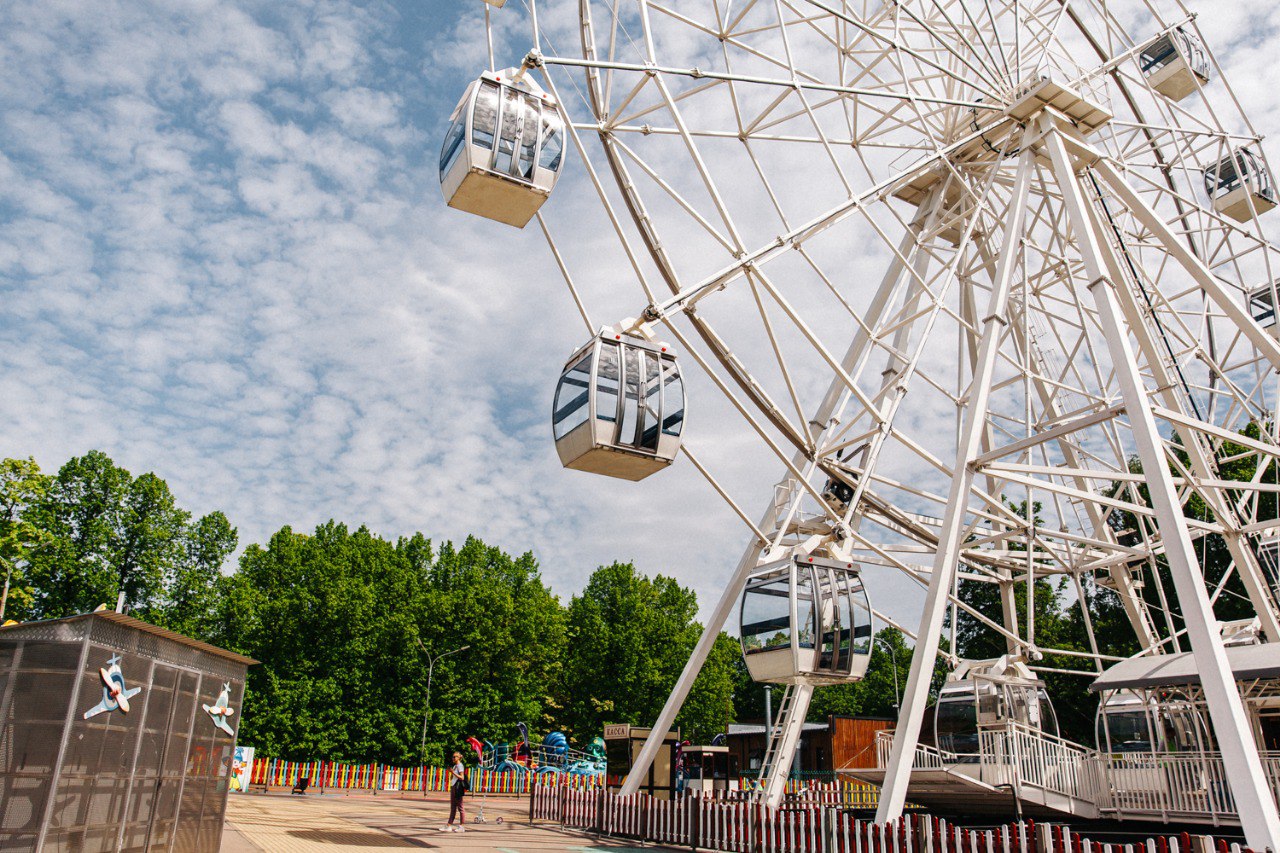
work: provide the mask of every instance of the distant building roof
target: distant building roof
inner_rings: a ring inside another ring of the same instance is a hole
[[[10,634],[17,635],[37,629],[47,629],[62,625],[68,625],[87,620],[103,620],[163,638],[197,650],[248,666],[259,663],[259,661],[148,623],[127,615],[108,610],[102,610],[58,619],[31,621],[0,627],[0,638]]]
[[[728,736],[743,735],[766,734],[766,726],[758,724],[745,724],[729,723],[727,729]],[[802,727],[802,732],[826,732],[829,727],[827,723],[813,722],[805,722]]]
[[[1132,658],[1119,662],[1100,675],[1090,686],[1091,691],[1181,686],[1200,683],[1200,675],[1192,652]],[[1228,662],[1237,681],[1280,677],[1280,644],[1230,646],[1225,649]]]

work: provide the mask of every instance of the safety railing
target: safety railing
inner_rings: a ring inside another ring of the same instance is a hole
[[[1216,752],[1160,752],[1156,753],[1122,753],[1102,756],[1100,760],[1109,784],[1103,808],[1123,817],[1137,816],[1206,820],[1216,824],[1238,822],[1238,816],[1221,754]],[[1274,797],[1280,789],[1280,752],[1264,752],[1261,756],[1266,780]]]
[[[1003,777],[997,781],[983,777],[991,785],[1012,785],[1015,791],[1027,788],[1039,789],[1093,805],[1097,802],[1101,786],[1096,763],[1091,761],[1094,751],[1073,742],[1015,721],[1006,721],[1002,726],[981,728],[979,732],[981,760],[984,769]]]
[[[915,752],[914,769],[945,769],[949,765],[960,761],[960,757],[951,753],[946,753],[930,745],[918,744]],[[894,732],[893,730],[882,730],[876,732],[876,745],[877,769],[888,769]]]

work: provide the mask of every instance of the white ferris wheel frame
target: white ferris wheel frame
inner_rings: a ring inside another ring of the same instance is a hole
[[[565,116],[570,138],[647,302],[625,329],[640,334],[661,323],[786,470],[761,519],[753,520],[684,442],[682,451],[750,530],[752,538],[623,788],[632,792],[660,745],[750,574],[764,556],[795,548],[832,547],[901,572],[928,590],[920,625],[914,632],[877,612],[917,642],[877,820],[900,814],[946,613],[961,609],[1006,640],[1010,653],[1074,655],[1099,670],[1114,658],[1100,653],[1080,594],[1092,652],[1043,648],[1035,644],[1033,607],[1018,626],[1014,586],[1051,575],[1103,574],[1119,595],[1145,654],[1181,647],[1164,602],[1164,633],[1136,584],[1135,559],[1155,574],[1158,554],[1173,584],[1249,843],[1280,850],[1280,818],[1265,779],[1211,609],[1231,574],[1209,591],[1196,557],[1195,542],[1214,535],[1223,539],[1268,641],[1280,641],[1280,616],[1250,538],[1276,529],[1276,520],[1256,517],[1259,498],[1277,487],[1223,480],[1216,449],[1229,440],[1257,457],[1259,473],[1280,463],[1273,408],[1280,347],[1244,306],[1250,276],[1261,270],[1275,306],[1279,255],[1250,222],[1239,226],[1185,194],[1207,157],[1260,140],[1223,81],[1238,129],[1230,133],[1209,97],[1195,111],[1169,102],[1149,121],[1135,102],[1146,85],[1131,67],[1145,45],[1195,21],[1189,13],[1166,19],[1148,5],[1157,28],[1138,43],[1102,9],[1103,33],[1089,31],[1077,2],[882,3],[812,0],[711,0],[715,27],[668,2],[634,0],[642,27],[638,62],[617,59],[622,4],[580,0],[583,58],[543,54],[536,0],[527,0],[535,42],[524,68],[538,68]],[[1023,122],[1005,115],[1011,86],[1027,82],[1029,59],[1051,57],[1059,28],[1073,26],[1101,60],[1062,81],[1073,93],[1105,90],[1128,102],[1099,146],[1067,116],[1045,107]],[[806,219],[790,221],[753,145],[811,146],[844,186],[846,198]],[[869,227],[889,254],[889,267],[869,300],[855,309],[808,247],[854,221]],[[740,142],[783,226],[755,244],[743,233],[702,146]],[[842,355],[829,345],[769,266],[798,254],[854,321],[853,340]],[[750,290],[782,395],[778,403],[707,315],[729,290]],[[637,186],[641,182],[727,253],[725,264],[691,279],[678,269]],[[913,384],[947,395],[956,407],[956,455],[948,462],[908,433],[899,417]],[[663,63],[652,34],[655,15],[725,44],[723,69]],[[823,25],[839,35],[839,83],[825,81],[792,55],[792,40]],[[897,480],[879,464],[894,442],[950,481],[947,495]],[[929,370],[929,331],[947,322],[968,342],[950,387]],[[666,137],[684,146],[700,200],[646,159],[641,142]],[[854,176],[840,160],[842,151],[880,145],[917,157],[892,174]],[[779,323],[835,378],[811,412]],[[1044,530],[1006,505],[1003,492],[1014,486],[1052,502],[1056,518],[1076,517],[1078,529]],[[959,577],[1001,584],[1005,623],[992,621],[960,599],[953,586]],[[551,70],[583,73],[593,121],[574,121]],[[987,409],[993,397],[1020,385],[1027,415],[1000,428]],[[541,212],[536,216],[589,333],[596,333],[581,292]],[[768,54],[751,41],[766,28],[737,29],[760,9],[772,10],[783,55]],[[698,123],[700,98],[731,92],[733,128]],[[821,115],[834,109],[873,116],[839,138],[827,132]],[[611,194],[582,138],[597,133],[618,189]],[[1107,520],[1117,510],[1138,518],[1138,544],[1121,542]],[[890,201],[920,182],[918,216],[908,221]],[[770,74],[738,72],[728,67],[731,48],[776,70]],[[1093,304],[1046,305],[1053,284],[1066,284]],[[840,480],[853,491],[843,508],[823,497],[823,480]],[[1181,507],[1193,493],[1213,511],[1213,521],[1186,518]],[[612,12],[609,43],[596,45],[591,13]],[[756,112],[738,100],[746,89],[776,93]],[[939,506],[940,517],[908,511],[894,494]],[[887,360],[879,382],[866,380],[872,355]],[[1254,440],[1235,429],[1249,419],[1268,427]],[[1183,374],[1192,358],[1207,366],[1199,383]],[[1135,449],[1144,475],[1122,467]],[[1078,435],[1101,436],[1104,457]],[[936,49],[913,42],[906,32],[935,40]],[[1011,40],[996,24],[1012,15]],[[1037,329],[1035,315],[1063,320]],[[1181,290],[1156,286],[1180,275]],[[914,127],[918,141],[898,141]],[[880,29],[889,14],[898,30]],[[656,278],[672,292],[660,298]]]

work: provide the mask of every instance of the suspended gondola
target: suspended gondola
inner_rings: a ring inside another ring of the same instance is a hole
[[[566,363],[555,393],[552,419],[553,435],[563,467],[635,481],[640,480],[670,465],[679,451],[685,416],[685,389],[675,354],[669,345],[609,330],[604,330],[572,355]]]
[[[1143,74],[1154,89],[1171,100],[1180,101],[1210,81],[1211,68],[1207,52],[1202,42],[1192,33],[1179,27],[1170,31],[1152,43],[1139,54],[1139,61]]]
[[[872,643],[871,605],[857,563],[805,555],[797,555],[762,565],[747,581],[740,608],[740,638],[746,666],[753,680],[760,682],[821,685],[857,681],[865,675],[870,658]]]
[[[1205,187],[1215,210],[1238,221],[1244,222],[1250,220],[1255,213],[1260,214],[1275,208],[1278,202],[1274,179],[1268,167],[1260,157],[1247,147],[1241,147],[1203,171]]]
[[[442,191],[449,206],[517,227],[524,227],[550,195],[564,164],[565,129],[556,103],[521,68],[510,68],[497,72],[485,72],[467,90],[453,112],[440,156],[439,169]]]
[[[1001,727],[1011,722],[1053,735],[1058,735],[1058,723],[1052,704],[1039,678],[1020,660],[1007,655],[994,660],[963,661],[949,676],[940,691],[934,712],[934,742],[940,751],[959,757],[981,754],[981,729]]]

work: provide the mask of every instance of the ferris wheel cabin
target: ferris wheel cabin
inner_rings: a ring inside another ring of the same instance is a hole
[[[760,682],[821,685],[858,681],[866,674],[872,647],[871,607],[857,563],[806,556],[796,556],[764,565],[748,578],[740,609],[740,634],[745,663],[753,680]]]
[[[1181,28],[1175,28],[1155,41],[1140,53],[1139,60],[1143,74],[1151,85],[1164,96],[1174,101],[1180,101],[1210,81],[1211,69],[1207,52],[1202,42],[1193,34]]]
[[[1250,292],[1248,298],[1248,306],[1250,314],[1256,322],[1274,336],[1280,337],[1280,328],[1277,324],[1275,305],[1275,288],[1270,285],[1265,285]]]
[[[440,157],[439,169],[442,191],[449,206],[517,227],[524,227],[549,197],[564,163],[565,126],[555,102],[518,68],[511,68],[498,72],[486,72],[470,86],[454,110]]]
[[[1002,727],[1010,723],[1029,729],[1054,735],[1058,735],[1058,723],[1052,704],[1041,681],[1022,661],[1004,656],[995,660],[963,662],[950,676],[940,691],[934,711],[934,734],[936,747],[943,752],[958,756],[977,755],[981,752],[980,729]]]
[[[679,451],[685,411],[684,385],[674,351],[667,345],[609,331],[603,331],[567,361],[556,390],[552,415],[553,435],[563,467],[637,481],[669,466]]]
[[[1249,221],[1255,213],[1264,213],[1276,207],[1278,201],[1274,179],[1265,162],[1249,148],[1241,147],[1228,156],[1203,170],[1205,186],[1215,210],[1240,222]]]

